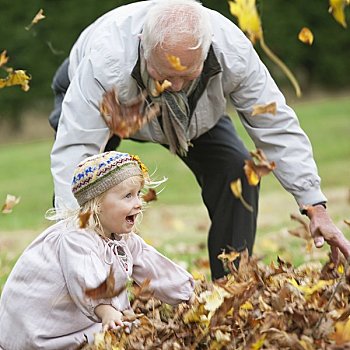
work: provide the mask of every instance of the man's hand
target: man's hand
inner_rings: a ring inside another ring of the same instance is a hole
[[[329,216],[325,208],[321,205],[317,205],[315,206],[309,206],[305,207],[308,216],[310,220],[310,231],[313,238],[315,246],[319,248],[323,246],[325,240],[331,247],[332,259],[335,264],[339,264],[339,252],[340,250],[348,262],[349,261],[350,255],[350,243],[345,237],[341,231],[337,228]]]
[[[101,304],[102,305],[98,305],[95,309],[95,314],[101,319],[102,323],[102,331],[104,332],[110,329],[115,329],[119,326],[123,327],[123,315],[120,311],[116,310],[113,306],[109,305]]]
[[[115,89],[113,89],[104,93],[102,101],[100,105],[100,110],[101,114],[112,133],[117,135],[121,138],[126,138],[138,131],[145,124],[150,121],[159,114],[160,109],[157,103],[147,107],[146,97],[145,93],[141,93],[136,97],[126,103],[121,103],[118,95]]]

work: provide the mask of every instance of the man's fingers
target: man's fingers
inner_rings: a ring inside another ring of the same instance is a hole
[[[314,243],[317,248],[319,248],[323,247],[325,241],[323,236],[322,236],[318,234],[317,233],[314,237]]]

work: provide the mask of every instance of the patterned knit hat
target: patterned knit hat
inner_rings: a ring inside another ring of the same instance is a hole
[[[148,176],[147,169],[140,160],[138,156],[129,155],[128,153],[122,153],[114,151],[110,151],[89,157],[80,163],[75,170],[72,183],[72,191],[80,206],[84,204],[88,201],[96,197],[130,177],[140,175],[145,177]]]

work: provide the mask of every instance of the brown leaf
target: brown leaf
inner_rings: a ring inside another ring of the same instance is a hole
[[[3,214],[7,214],[11,213],[13,208],[20,202],[21,198],[10,194],[7,194],[7,196],[4,205],[2,206],[2,210],[1,210]]]
[[[7,51],[5,49],[0,55],[0,67],[4,65],[8,62],[9,58],[7,55]]]
[[[159,104],[147,105],[146,97],[146,93],[144,92],[140,94],[126,103],[121,103],[116,90],[113,89],[104,93],[102,101],[100,105],[100,112],[111,132],[118,135],[119,137],[124,138],[128,137],[136,132],[158,115],[160,109]]]
[[[149,188],[147,193],[145,193],[142,197],[143,199],[146,203],[157,200],[157,194],[155,190],[151,188]]]
[[[252,116],[254,116],[262,114],[269,114],[276,115],[276,113],[277,107],[276,102],[271,102],[271,103],[263,105],[257,105],[253,106]]]
[[[43,9],[40,9],[31,22],[27,27],[25,27],[26,30],[30,30],[34,24],[36,24],[43,19],[47,18],[46,17],[43,13]]]
[[[350,226],[350,220],[344,220],[344,223]]]
[[[86,289],[85,291],[85,295],[93,299],[97,299],[112,298],[117,296],[121,293],[126,289],[126,285],[116,289],[115,286],[115,281],[114,274],[112,266],[111,265],[109,274],[104,282],[101,283],[98,287],[90,289]]]
[[[90,211],[88,211],[84,213],[80,213],[79,216],[79,227],[82,228],[86,228],[87,225],[91,215],[92,215],[92,212]]]

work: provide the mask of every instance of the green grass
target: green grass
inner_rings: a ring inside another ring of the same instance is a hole
[[[50,160],[49,156],[52,140],[19,144],[10,144],[0,145],[0,162],[2,170],[0,174],[0,202],[5,200],[7,192],[21,197],[21,202],[10,215],[0,215],[0,230],[35,230],[45,225],[44,212],[51,207],[53,189],[50,171]],[[314,149],[314,155],[317,162],[322,180],[323,188],[332,187],[348,187],[350,176],[350,100],[345,98],[337,98],[308,103],[304,102],[294,106],[302,126],[312,142]],[[201,204],[200,190],[194,177],[181,160],[171,154],[161,146],[150,143],[141,143],[124,140],[119,150],[139,155],[151,172],[155,171],[155,178],[168,177],[165,190],[161,194],[162,203],[174,205]],[[281,187],[273,176],[263,178],[262,192],[281,191]],[[249,150],[255,148],[237,118],[234,116],[234,122]]]

